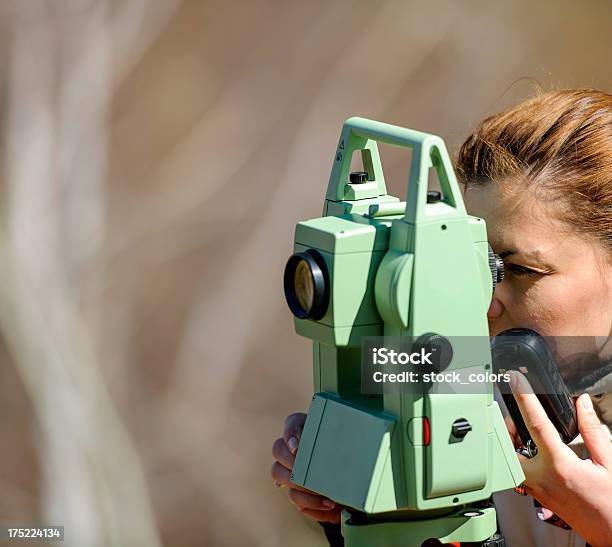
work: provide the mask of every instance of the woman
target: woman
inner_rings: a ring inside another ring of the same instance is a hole
[[[505,260],[505,280],[497,287],[487,315],[491,336],[511,327],[528,327],[546,336],[596,337],[607,341],[612,333],[612,95],[594,90],[562,90],[541,94],[511,109],[485,119],[461,147],[456,159],[456,175],[465,188],[465,202],[469,213],[485,219],[492,248]],[[561,370],[567,381],[576,386],[578,420],[581,435],[570,449],[564,445],[521,374],[514,379],[513,386],[523,417],[540,451],[531,461],[519,456],[525,475],[526,498],[509,491],[494,495],[502,532],[509,547],[567,545],[612,546],[612,447],[609,430],[612,425],[612,366],[605,364],[593,371]],[[288,497],[303,513],[327,525],[328,538],[337,533],[328,523],[339,523],[341,507],[324,498],[291,485],[288,480],[305,415],[296,413],[286,419],[284,436],[274,442],[272,475],[277,484],[288,486]],[[597,350],[599,362],[612,363],[612,344],[600,344]],[[535,515],[533,498],[543,507]],[[517,437],[512,423],[508,421],[510,434]]]

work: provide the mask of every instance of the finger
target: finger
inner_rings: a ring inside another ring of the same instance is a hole
[[[291,453],[285,442],[283,438],[277,438],[273,444],[272,451],[273,457],[281,464],[286,468],[291,471],[295,460],[295,456]]]
[[[296,453],[299,442],[306,419],[306,414],[302,413],[295,413],[288,416],[285,421],[283,437],[286,444],[292,454]]]
[[[271,475],[274,481],[281,485],[289,488],[298,490],[306,492],[310,492],[310,491],[302,487],[291,482],[290,478],[291,472],[285,467],[278,462],[274,462],[271,468]]]
[[[519,434],[515,424],[510,415],[504,416],[504,421],[506,425],[509,434],[513,442],[514,448],[518,448],[522,445],[522,441]]]
[[[578,398],[577,405],[577,410],[578,426],[581,434],[586,446],[591,454],[592,459],[608,469],[612,469],[612,446],[607,428],[604,429],[593,407],[592,401],[589,395],[585,393]]]
[[[322,511],[328,511],[333,509],[337,506],[334,502],[320,495],[312,493],[309,493],[293,489],[290,489],[288,493],[288,498],[292,503],[300,508],[312,509]]]
[[[275,461],[272,466],[271,471],[271,476],[278,484],[286,486],[286,487],[293,486],[290,482],[290,471],[285,467],[279,463],[280,462]]]
[[[554,455],[563,453],[568,449],[561,439],[555,427],[549,419],[545,411],[524,375],[516,371],[510,371],[511,377],[510,385],[515,399],[519,407],[522,416],[532,438],[537,445],[539,450],[545,452],[549,455]]]
[[[336,524],[339,524],[341,520],[341,510],[323,511],[319,511],[308,509],[299,509],[302,513],[320,522],[328,522]]]
[[[508,431],[511,437],[513,437],[517,435],[518,431],[515,424],[510,415],[506,415],[504,418],[504,421]]]

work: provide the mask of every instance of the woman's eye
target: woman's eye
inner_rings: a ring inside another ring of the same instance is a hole
[[[533,276],[538,275],[543,275],[537,271],[527,267],[516,264],[509,263],[504,265],[505,271],[511,272],[514,276],[521,277]]]

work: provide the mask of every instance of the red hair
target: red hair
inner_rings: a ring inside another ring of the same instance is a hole
[[[466,140],[456,155],[456,173],[459,181],[467,187],[491,183],[517,183],[521,181],[538,196],[546,195],[548,200],[558,206],[561,218],[579,231],[596,237],[608,250],[612,251],[612,95],[592,89],[558,90],[539,94],[510,109],[486,118]]]

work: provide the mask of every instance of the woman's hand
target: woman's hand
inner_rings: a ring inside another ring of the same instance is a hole
[[[306,413],[294,413],[287,417],[285,421],[283,437],[276,440],[273,444],[272,451],[275,461],[271,470],[272,476],[278,486],[286,486],[289,500],[304,514],[320,522],[339,523],[343,507],[322,496],[291,483],[289,479],[294,462],[301,435],[306,418]]]
[[[586,446],[590,452],[592,459],[582,460],[561,441],[559,434],[532,390],[526,378],[521,373],[512,373],[511,387],[527,427],[538,448],[538,454],[531,460],[519,455],[526,479],[524,484],[528,493],[564,520],[594,547],[612,547],[612,446],[607,429],[602,426],[595,412],[589,394],[582,394],[576,404],[579,429]]]

